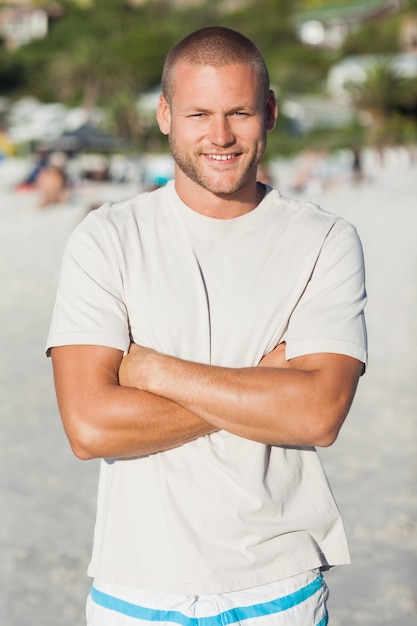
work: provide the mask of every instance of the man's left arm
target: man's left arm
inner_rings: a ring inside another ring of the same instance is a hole
[[[319,353],[302,356],[286,361],[284,357],[284,347],[281,343],[255,367],[241,368],[227,368],[195,363],[168,356],[140,346],[132,345],[129,356],[124,358],[119,374],[121,385],[136,387],[176,402],[215,427],[245,438],[271,445],[328,446],[334,442],[351,405],[364,364],[355,358],[336,353]]]

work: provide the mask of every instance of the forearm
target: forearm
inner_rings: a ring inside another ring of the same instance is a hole
[[[140,348],[134,371],[137,386],[152,393],[174,401],[213,426],[262,443],[280,445],[330,445],[334,440],[351,404],[360,372],[360,363],[354,359],[340,355],[312,355],[294,360],[292,364],[285,362],[285,366],[270,367],[270,360],[258,367],[236,369],[211,366],[185,361]]]
[[[217,428],[197,417],[184,407],[163,397],[159,397],[144,391],[115,386],[103,395],[103,403],[96,403],[95,416],[91,415],[88,425],[84,413],[82,429],[88,428],[89,433],[84,442],[86,458],[105,457],[126,458],[159,452],[177,447],[205,435],[215,432]]]
[[[95,346],[67,346],[60,348],[54,348],[52,352],[56,390],[60,411],[65,429],[74,452],[79,458],[86,459],[106,457],[125,458],[149,454],[173,448],[215,431],[217,429],[191,413],[188,409],[172,401],[145,391],[119,385],[117,375],[121,357],[117,352]],[[103,361],[103,353],[108,359],[109,351],[111,356],[110,361]]]
[[[146,385],[153,393],[172,400],[191,411],[217,428],[226,430],[245,438],[268,444],[285,445],[310,445],[315,444],[319,425],[314,423],[312,407],[314,390],[314,373],[287,369],[265,368],[247,368],[237,369],[207,366],[161,356],[157,372],[149,370],[146,379]]]

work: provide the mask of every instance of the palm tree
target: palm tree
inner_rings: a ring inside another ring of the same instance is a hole
[[[351,95],[354,104],[360,109],[366,111],[370,114],[369,141],[373,143],[382,143],[388,139],[392,129],[391,120],[398,115],[398,111],[407,96],[408,90],[408,84],[401,74],[395,70],[388,60],[376,61],[369,69],[363,82],[350,83],[347,87]]]

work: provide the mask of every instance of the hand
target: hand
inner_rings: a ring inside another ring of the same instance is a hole
[[[143,376],[148,370],[146,363],[148,357],[153,354],[158,354],[155,350],[132,343],[130,346],[128,354],[124,356],[121,362],[118,374],[119,380],[119,385],[141,389],[145,389],[146,387],[143,383]]]
[[[286,360],[286,343],[282,342],[275,347],[272,351],[268,353],[263,357],[257,367],[267,367],[274,368],[287,369],[291,368],[290,362]]]

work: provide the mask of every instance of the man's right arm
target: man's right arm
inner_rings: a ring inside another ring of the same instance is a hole
[[[107,457],[126,458],[168,450],[218,430],[179,405],[166,399],[141,390],[119,385],[118,372],[123,355],[120,350],[96,345],[69,345],[52,348],[51,353],[57,399],[65,430],[75,455],[81,459],[87,459]]]

